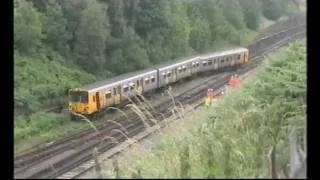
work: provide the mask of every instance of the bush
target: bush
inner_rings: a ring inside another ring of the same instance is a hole
[[[231,93],[227,97],[214,107],[208,111],[204,110],[195,114],[197,120],[192,120],[188,127],[176,129],[178,137],[172,138],[165,138],[160,144],[160,148],[156,147],[153,151],[145,153],[134,160],[133,167],[142,167],[141,172],[143,178],[181,178],[185,177],[196,178],[267,178],[264,173],[268,170],[267,160],[267,156],[270,149],[276,145],[277,161],[279,169],[287,169],[287,165],[289,160],[289,141],[288,133],[293,129],[297,129],[301,138],[303,128],[305,125],[306,115],[303,107],[306,103],[306,49],[299,44],[293,44],[288,49],[271,56],[268,60],[265,71],[258,73],[257,77],[253,78],[243,85],[241,91]],[[134,169],[131,166],[124,168],[122,177],[129,177]]]
[[[277,20],[283,15],[284,11],[284,6],[283,1],[273,0],[265,0],[261,2],[263,2],[262,9],[263,14],[267,19],[275,21]]]
[[[22,119],[18,120],[15,125],[14,130],[14,141],[17,142],[21,140],[39,133],[49,131],[56,127],[65,123],[68,122],[69,118],[65,115],[64,114],[44,113],[35,113],[37,114],[32,114],[28,119],[27,121]]]

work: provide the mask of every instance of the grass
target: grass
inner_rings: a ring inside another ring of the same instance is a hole
[[[45,50],[41,50],[37,55],[29,56],[21,56],[16,53],[14,59],[14,77],[15,109],[37,110],[50,100],[47,99],[54,99],[61,96],[66,96],[68,88],[74,88],[98,79],[94,76],[81,70],[76,65],[67,64],[65,59],[57,53],[48,48]]]
[[[36,103],[39,97],[47,97],[48,95],[42,93],[47,91],[42,88],[49,88],[52,96],[56,96],[64,89],[68,87],[73,87],[86,82],[93,81],[95,77],[77,70],[71,70],[62,65],[63,59],[57,54],[50,51],[51,56],[58,60],[58,62],[52,62],[46,56],[42,55],[32,60],[27,59],[16,55],[15,60],[17,72],[15,79],[20,82],[22,78],[29,79],[18,86],[20,87],[15,87],[17,97],[24,101],[28,100],[28,104],[34,104],[32,108],[36,108],[39,104]],[[35,145],[47,142],[53,141],[58,138],[75,133],[89,127],[86,123],[71,122],[67,114],[35,113],[29,117],[24,117],[17,121],[14,130],[14,136],[15,150],[18,151],[30,148]],[[253,40],[257,33],[246,29],[241,32],[241,45],[246,45]],[[222,40],[218,47],[216,47],[211,51],[217,51],[232,47],[232,44]],[[102,120],[96,121],[93,123],[97,126],[105,122],[109,118],[105,118]],[[31,89],[26,87],[33,83],[42,84],[41,86],[35,85]],[[52,84],[56,84],[58,85],[51,88],[49,86],[45,86],[46,83]],[[61,76],[59,77],[55,77],[55,72],[60,72]],[[48,69],[44,75],[42,69]],[[75,77],[81,77],[81,79],[75,80]],[[50,70],[47,68],[51,66]],[[41,92],[40,94],[36,92]]]
[[[184,126],[174,126],[175,137],[168,136],[155,145],[155,149],[149,151],[138,148],[138,152],[144,152],[133,157],[132,162],[117,166],[117,177],[128,178],[139,175],[144,178],[270,178],[276,176],[286,178],[289,171],[288,165],[291,161],[289,149],[292,144],[292,130],[296,133],[298,137],[303,137],[305,125],[306,87],[306,49],[301,45],[295,42],[287,49],[283,50],[269,57],[263,72],[259,72],[256,77],[250,78],[246,81],[238,92],[231,93],[214,106],[207,110],[202,110],[193,116],[187,116],[194,119]],[[270,167],[272,163],[276,164],[276,172],[270,173]],[[112,174],[104,175],[108,178],[115,178]],[[277,160],[271,160],[274,155]]]
[[[69,114],[65,113],[60,114],[50,113],[35,113],[29,117],[29,121],[25,120],[17,121],[15,125],[14,134],[15,152],[19,152],[33,147],[40,144],[44,143],[48,143],[55,140],[66,137],[89,128],[93,126],[84,122],[76,122],[70,120]],[[98,121],[94,121],[92,125],[97,126],[103,124],[109,120],[107,115],[107,118],[103,118]]]

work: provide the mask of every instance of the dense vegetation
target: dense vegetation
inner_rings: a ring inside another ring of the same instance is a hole
[[[14,57],[15,71],[14,75],[15,107],[30,110],[35,109],[48,100],[65,94],[69,88],[74,87],[123,73],[148,67],[154,64],[170,60],[190,53],[208,51],[219,47],[223,44],[239,45],[243,43],[246,32],[258,30],[261,15],[272,20],[277,20],[285,13],[290,16],[297,10],[293,1],[255,0],[232,0],[228,1],[210,0],[200,0],[179,1],[163,0],[159,1],[149,0],[108,0],[104,1],[92,0],[70,0],[66,1],[54,0],[14,0]]]
[[[268,171],[268,153],[274,146],[277,154],[277,171],[289,172],[288,167],[290,153],[290,133],[295,129],[298,139],[305,139],[299,142],[299,146],[305,144],[306,104],[306,47],[299,43],[294,43],[288,48],[269,57],[264,71],[258,72],[257,76],[247,81],[239,91],[230,94],[209,110],[203,110],[192,116],[194,120],[183,128],[175,129],[177,136],[173,138],[166,138],[150,152],[136,149],[144,154],[132,160],[132,165],[128,166],[126,161],[117,177],[128,177],[140,170],[140,177],[147,178],[257,178],[270,178]],[[109,179],[111,175],[106,175]]]

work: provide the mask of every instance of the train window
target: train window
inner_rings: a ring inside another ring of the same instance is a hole
[[[78,102],[83,103],[87,103],[88,101],[88,92],[84,91],[70,91],[70,99],[71,101],[76,103]]]
[[[209,60],[208,63],[208,65],[212,65],[212,60]]]
[[[183,71],[185,72],[186,71],[186,67],[183,67]]]
[[[181,67],[178,68],[179,73],[183,72],[182,71]]]
[[[145,82],[145,84],[149,84],[150,83],[149,79],[146,79]]]
[[[136,83],[138,87],[139,86],[140,86],[139,80],[138,79]]]
[[[163,77],[166,78],[166,74],[163,74]]]
[[[155,81],[155,77],[152,77],[151,80],[152,83],[156,82]]]
[[[199,62],[196,62],[196,66],[199,67]]]
[[[171,75],[171,72],[167,74],[168,77],[172,76]]]
[[[126,85],[123,89],[123,92],[125,92],[129,91],[129,87],[127,86]]]
[[[131,82],[129,85],[130,86],[130,90],[133,90],[135,86],[135,84]]]
[[[240,60],[241,56],[242,55],[238,55],[238,60]]]
[[[196,67],[196,65],[194,64],[192,64],[192,67]]]
[[[111,92],[109,91],[107,91],[105,95],[106,99],[112,98],[111,97]]]
[[[224,62],[224,58],[223,60],[222,58],[220,62],[223,63]]]

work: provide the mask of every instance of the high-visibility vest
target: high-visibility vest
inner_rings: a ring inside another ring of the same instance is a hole
[[[210,98],[206,97],[205,100],[205,105],[208,106],[210,105]]]

